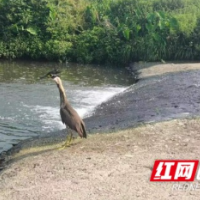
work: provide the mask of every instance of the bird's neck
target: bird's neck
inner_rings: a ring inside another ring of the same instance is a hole
[[[60,95],[60,106],[64,105],[67,101],[67,97],[63,86],[61,82],[58,86],[59,91]]]

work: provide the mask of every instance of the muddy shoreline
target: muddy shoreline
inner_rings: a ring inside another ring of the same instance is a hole
[[[167,64],[163,65],[155,66],[148,68],[144,68],[141,72],[139,81],[135,84],[131,86],[125,91],[121,93],[97,107],[93,116],[85,120],[91,132],[112,132],[118,130],[134,127],[144,123],[148,123],[164,121],[175,119],[187,118],[200,116],[200,64]],[[155,74],[152,73],[152,67],[155,71]],[[160,70],[158,74],[158,69]]]

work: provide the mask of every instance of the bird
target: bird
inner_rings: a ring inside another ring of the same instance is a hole
[[[59,91],[60,97],[60,114],[62,122],[66,125],[66,129],[71,133],[68,135],[66,140],[62,147],[63,148],[70,146],[72,139],[73,135],[73,131],[77,132],[80,137],[83,138],[87,138],[86,128],[85,124],[74,108],[71,106],[67,98],[65,90],[63,86],[61,78],[58,75],[59,71],[51,71],[44,76],[39,78],[43,78],[48,77],[52,78],[55,82]]]

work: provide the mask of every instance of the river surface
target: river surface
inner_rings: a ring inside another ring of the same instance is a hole
[[[60,75],[69,100],[72,105],[82,117],[86,117],[92,114],[95,107],[118,93],[123,91],[130,85],[134,83],[132,75],[126,70],[114,67],[104,67],[88,65],[65,64],[34,62],[11,62],[0,62],[0,152],[5,151],[9,149],[20,141],[46,132],[50,132],[64,129],[65,127],[61,122],[59,112],[59,95],[58,90],[54,82],[50,79],[39,80],[39,78],[55,67],[62,71],[61,75]]]

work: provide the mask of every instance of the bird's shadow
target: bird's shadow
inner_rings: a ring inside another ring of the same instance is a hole
[[[9,165],[15,162],[19,161],[28,157],[37,156],[37,155],[49,152],[56,150],[56,148],[52,148],[54,149],[49,149],[41,150],[36,152],[32,152],[28,153],[15,157],[12,158],[7,161],[6,160],[6,165]]]
[[[82,141],[77,141],[69,145],[67,148],[62,148],[61,143],[56,144],[52,145],[44,146],[48,149],[39,149],[43,147],[43,146],[34,147],[36,148],[36,151],[32,152],[27,152],[26,154],[26,152],[21,155],[20,154],[21,150],[24,151],[22,150],[27,151],[25,150],[29,151],[29,149],[28,148],[24,149],[19,149],[19,151],[10,156],[9,157],[9,158],[4,160],[1,164],[1,168],[0,171],[2,171],[10,165],[21,160],[35,156],[43,154],[49,152],[57,151],[61,151],[69,149],[69,148],[77,145]],[[31,147],[30,150],[31,151]],[[38,147],[38,151],[37,149]],[[20,155],[17,155],[18,154]]]

